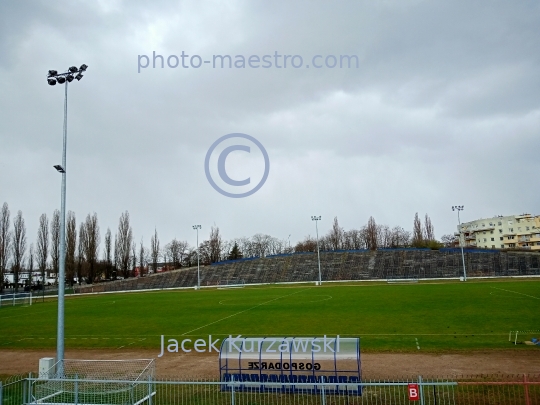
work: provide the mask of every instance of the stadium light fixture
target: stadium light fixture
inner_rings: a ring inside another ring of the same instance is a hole
[[[317,248],[318,267],[319,275],[319,279],[318,284],[319,286],[322,285],[321,269],[320,260],[319,244],[318,237],[318,227],[317,223],[321,220],[321,216],[311,216],[312,221],[315,221],[316,226]]]
[[[73,74],[79,74],[87,69],[87,65],[82,65],[81,68],[71,67],[65,73],[59,73],[55,70],[48,70],[47,83],[53,87],[56,83],[65,84],[63,136],[63,143],[62,164],[54,166],[56,170],[62,174],[61,194],[60,235],[60,252],[58,278],[58,311],[57,334],[57,352],[56,359],[59,369],[55,371],[61,379],[64,375],[63,364],[65,347],[64,342],[65,320],[64,316],[65,308],[65,259],[66,255],[65,232],[66,202],[66,158],[67,136],[67,106],[68,84],[74,80]]]
[[[466,270],[464,257],[464,253],[462,239],[462,229],[460,219],[460,211],[464,210],[464,206],[462,205],[460,206],[452,206],[452,210],[457,212],[458,216],[459,232],[459,242],[461,249],[463,272],[464,278],[463,276],[464,281],[467,281]]]
[[[198,234],[198,230],[201,229],[201,225],[193,225],[193,229],[195,229],[197,233],[197,274],[198,278],[197,283],[197,289],[200,289],[200,268],[199,249]]]

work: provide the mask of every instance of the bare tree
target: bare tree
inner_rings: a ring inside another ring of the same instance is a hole
[[[424,227],[424,232],[425,240],[429,241],[433,241],[435,240],[434,229],[430,218],[426,212],[425,216]]]
[[[413,227],[412,246],[417,247],[421,247],[423,243],[423,238],[422,225],[418,215],[418,213],[415,214],[415,215]]]
[[[49,228],[47,216],[46,214],[41,214],[39,221],[39,225],[37,239],[37,262],[38,268],[41,274],[41,281],[44,289],[46,276],[47,262],[49,251]]]
[[[112,275],[112,235],[110,229],[111,228],[108,228],[106,233],[104,242],[105,246],[104,254],[105,266],[105,278],[107,279],[111,279]]]
[[[34,245],[35,244],[31,243],[29,249],[28,260],[27,269],[29,273],[29,278],[28,278],[30,289],[34,281],[33,280],[34,260],[34,256],[35,254],[34,249]]]
[[[356,250],[365,249],[365,245],[364,245],[362,236],[360,230],[352,229],[352,230],[344,232],[344,248],[348,250]]]
[[[146,274],[144,273],[146,262],[146,250],[143,244],[143,239],[141,238],[139,254],[139,276],[143,276]]]
[[[76,219],[74,212],[68,210],[66,225],[66,275],[69,281],[69,285],[73,287],[74,276],[75,278],[76,262],[77,232]]]
[[[4,276],[6,269],[10,253],[11,235],[9,228],[10,228],[10,212],[7,203],[4,203],[0,214],[0,292],[2,292],[4,287]]]
[[[58,210],[54,210],[52,218],[50,223],[51,241],[51,255],[53,272],[55,273],[58,281],[58,276],[60,253],[60,213]]]
[[[21,270],[26,250],[26,231],[25,222],[22,216],[22,212],[19,210],[16,217],[14,219],[13,226],[14,224],[13,238],[12,249],[13,253],[13,257],[14,267],[13,265],[14,277],[15,291],[18,292],[19,274]]]
[[[121,270],[123,277],[129,277],[130,256],[130,252],[133,239],[133,235],[128,211],[127,212],[122,213],[119,222],[118,231],[115,240],[115,255],[117,262],[117,267]]]
[[[392,234],[391,231],[390,227],[387,225],[377,225],[377,247],[382,248],[387,248],[391,247]]]
[[[132,274],[134,277],[135,273],[135,270],[137,266],[137,247],[135,242],[133,242],[132,245],[131,250],[131,254],[130,259],[131,257],[131,264]]]
[[[86,272],[84,271],[85,263],[85,250],[86,232],[85,223],[81,222],[79,230],[79,238],[77,252],[77,280],[80,285],[84,276]]]
[[[309,235],[305,237],[303,241],[297,243],[294,248],[295,252],[316,252],[317,250],[317,241]]]
[[[377,225],[374,218],[370,215],[366,228],[366,242],[367,248],[371,250],[376,250],[377,248],[378,236],[378,230]]]
[[[210,262],[213,263],[220,261],[222,252],[222,241],[221,236],[219,232],[219,227],[213,227],[212,225],[209,242],[210,254]]]
[[[391,235],[391,243],[390,247],[395,248],[408,246],[410,243],[410,232],[406,231],[401,227],[399,226],[394,226],[396,227],[392,228]]]
[[[172,263],[174,268],[180,268],[189,248],[189,244],[185,241],[178,241],[175,237],[170,243],[165,246],[165,253],[170,259]]]
[[[453,247],[457,244],[458,240],[455,235],[450,234],[446,234],[441,237],[441,242],[443,243],[444,247],[448,248]]]
[[[328,237],[331,249],[334,250],[338,250],[342,248],[343,241],[344,231],[339,225],[337,217],[335,217],[333,223],[332,229],[329,232]]]
[[[155,228],[155,232],[151,239],[151,252],[152,264],[154,273],[157,272],[157,264],[159,259],[160,253],[160,242],[159,242],[157,230]]]
[[[89,284],[93,283],[96,277],[95,270],[95,265],[97,260],[100,241],[100,231],[98,223],[97,215],[95,212],[92,216],[89,214],[87,215],[84,227],[84,251],[86,260],[88,264],[88,268],[87,281]]]

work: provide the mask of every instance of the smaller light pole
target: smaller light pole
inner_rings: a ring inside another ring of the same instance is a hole
[[[198,278],[197,285],[197,289],[200,289],[200,268],[199,251],[198,234],[198,230],[201,229],[201,225],[193,225],[193,229],[195,229],[197,233],[197,274]]]
[[[462,234],[462,230],[460,220],[460,213],[464,208],[464,206],[452,206],[452,210],[457,212],[458,216],[459,232],[459,241],[461,249],[462,260],[464,279],[464,281],[467,281],[466,270],[464,256],[463,245],[461,236]]]
[[[319,246],[318,237],[318,227],[317,222],[321,220],[321,216],[311,216],[312,221],[315,221],[316,226],[317,246],[318,267],[319,274],[319,278],[318,285],[322,285],[321,271],[320,258]]]

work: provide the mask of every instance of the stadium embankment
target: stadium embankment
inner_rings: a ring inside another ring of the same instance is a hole
[[[372,251],[342,251],[320,252],[322,281],[350,281],[404,279],[456,278],[463,275],[461,253],[459,249],[430,250],[426,249],[391,249]],[[217,286],[227,284],[261,284],[306,282],[318,280],[318,265],[316,253],[297,253],[267,257],[224,262],[202,267],[200,271],[201,286]],[[540,276],[540,253],[508,251],[474,250],[466,250],[465,260],[468,277],[491,277]],[[197,268],[187,268],[178,270],[141,277],[76,287],[76,293],[82,293],[192,287],[197,285]]]

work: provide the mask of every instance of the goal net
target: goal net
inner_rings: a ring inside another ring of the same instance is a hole
[[[509,336],[509,341],[515,345],[520,344],[535,346],[538,346],[540,349],[540,330],[525,330],[521,331],[510,331]]]
[[[21,305],[25,306],[32,305],[32,297],[31,293],[18,293],[4,294],[0,295],[0,307]]]
[[[235,279],[230,279],[220,280],[218,284],[221,288],[235,288],[244,287],[245,285],[244,279],[240,279],[234,278]]]
[[[155,394],[155,363],[153,359],[130,360],[70,360],[66,359],[57,363],[48,371],[40,374],[34,381],[31,388],[30,404],[65,405],[71,404],[82,405],[138,405],[149,402]]]

